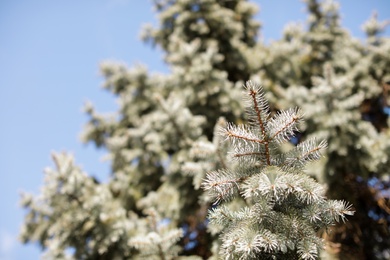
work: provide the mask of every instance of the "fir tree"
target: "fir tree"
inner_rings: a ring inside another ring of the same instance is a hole
[[[22,204],[27,210],[21,234],[23,242],[39,242],[49,259],[167,259],[220,257],[221,242],[218,238],[222,229],[214,225],[208,226],[207,213],[213,203],[200,187],[207,172],[214,172],[218,169],[238,169],[245,158],[239,158],[236,166],[227,153],[229,143],[220,141],[219,129],[228,121],[238,125],[245,121],[243,106],[238,97],[244,80],[260,78],[270,102],[271,113],[290,107],[302,107],[305,112],[302,131],[289,141],[302,140],[306,146],[295,146],[287,143],[270,150],[281,161],[286,160],[293,152],[308,146],[321,144],[308,141],[313,135],[325,139],[330,147],[324,151],[325,157],[306,166],[306,171],[325,184],[327,196],[332,199],[350,201],[357,211],[347,224],[329,228],[327,240],[340,249],[336,256],[342,258],[384,258],[389,245],[388,237],[389,205],[385,189],[390,150],[387,116],[383,111],[388,105],[389,60],[389,40],[380,36],[386,25],[373,16],[364,27],[368,37],[364,44],[351,36],[341,27],[336,2],[305,0],[309,13],[308,27],[288,25],[281,40],[266,45],[256,39],[261,24],[253,19],[257,6],[244,0],[155,0],[154,4],[160,19],[159,28],[145,27],[143,37],[145,41],[163,49],[170,73],[166,75],[152,74],[143,66],[130,67],[120,62],[105,62],[101,64],[101,73],[105,79],[104,88],[116,96],[119,104],[118,111],[110,115],[104,115],[97,112],[92,104],[87,104],[85,110],[89,118],[82,135],[82,140],[107,151],[107,158],[111,163],[111,174],[107,182],[100,182],[77,167],[69,154],[54,154],[55,169],[46,169],[45,182],[40,195],[23,194]],[[244,200],[239,193],[235,198],[226,204],[226,212],[241,214],[242,210],[254,206],[262,193]],[[312,235],[324,222],[318,221],[307,225],[310,236],[315,242],[317,255],[320,241]],[[287,249],[281,246],[272,252],[284,255],[300,253],[289,242]],[[303,173],[293,172],[298,176],[321,190],[320,186]],[[253,129],[231,125],[229,129],[241,130],[250,135]],[[325,208],[330,203],[320,191],[319,200]],[[276,171],[285,176],[291,173],[275,166],[268,171]],[[217,215],[225,206],[214,209],[214,220],[223,216]],[[225,226],[225,235],[234,230]],[[299,110],[285,110],[300,115]],[[292,151],[284,153],[288,146]],[[243,182],[241,189],[249,183]]]
[[[341,26],[337,1],[327,1],[307,0],[308,19],[307,29],[300,25],[288,24],[281,39],[267,46],[258,44],[258,59],[265,61],[258,63],[259,71],[256,75],[261,77],[264,87],[272,92],[271,103],[278,109],[294,106],[302,107],[306,112],[304,130],[298,135],[296,140],[303,140],[315,136],[327,140],[329,147],[326,151],[326,158],[310,169],[311,173],[328,187],[327,194],[329,198],[346,200],[352,203],[356,209],[356,216],[345,225],[338,225],[327,238],[330,242],[328,248],[333,255],[343,259],[388,259],[389,237],[389,201],[385,191],[389,186],[388,177],[389,155],[388,105],[388,90],[386,82],[390,79],[389,38],[380,37],[388,22],[379,22],[375,14],[362,26],[367,35],[367,41],[363,42],[353,37]]]
[[[205,0],[199,1],[163,1],[155,1],[155,6],[160,15],[160,29],[154,29],[149,26],[145,28],[143,36],[145,40],[161,47],[166,52],[165,60],[170,65],[171,75],[150,74],[145,67],[128,68],[124,63],[106,62],[101,65],[101,71],[105,79],[104,87],[119,98],[119,112],[107,116],[99,114],[91,104],[87,104],[85,109],[90,118],[82,135],[83,142],[91,142],[108,151],[107,157],[111,162],[112,174],[107,183],[89,181],[90,188],[85,187],[81,179],[78,189],[72,188],[73,183],[64,177],[60,180],[54,175],[48,175],[48,183],[44,187],[45,199],[30,196],[22,204],[29,210],[21,236],[24,242],[37,241],[52,255],[50,244],[56,244],[55,255],[65,254],[66,249],[71,248],[75,258],[91,259],[85,252],[92,252],[94,257],[102,259],[113,259],[122,253],[122,248],[126,247],[125,258],[143,257],[169,259],[175,252],[184,255],[198,255],[204,258],[210,256],[211,235],[207,233],[206,224],[208,204],[199,200],[203,193],[198,184],[194,185],[203,175],[196,178],[185,170],[186,163],[192,161],[194,144],[212,138],[214,125],[221,115],[233,121],[242,114],[241,103],[235,98],[239,93],[240,80],[245,80],[252,71],[251,66],[243,53],[254,47],[259,24],[252,19],[257,6],[242,0],[226,1]],[[110,201],[95,199],[96,203],[111,204],[113,208],[107,209],[105,205],[98,205],[92,209],[83,205],[93,198],[89,195],[79,199],[80,213],[75,208],[72,212],[74,226],[81,227],[85,224],[82,215],[90,215],[93,233],[82,233],[75,237],[71,229],[67,229],[62,211],[71,207],[69,197],[76,198],[83,189],[96,190],[104,189]],[[141,247],[140,237],[154,238],[156,231],[147,227],[149,209],[153,209],[158,221],[167,219],[170,223],[164,232],[176,235],[172,237],[160,234],[158,240],[146,239]],[[140,228],[130,232],[127,222],[122,219],[127,215],[132,216],[132,224]],[[181,250],[167,246],[177,241],[180,234],[179,244]],[[65,194],[57,188],[48,188],[53,185],[70,191]],[[62,197],[60,205],[50,199]],[[99,237],[104,237],[104,245],[100,242]],[[66,163],[60,160],[58,168]],[[93,179],[85,174],[85,179]],[[119,240],[116,232],[120,232]]]
[[[298,125],[302,118],[302,112],[298,109],[291,109],[279,112],[271,117],[268,105],[261,88],[248,81],[246,87],[246,99],[249,125],[239,125],[229,124],[221,130],[223,136],[231,142],[232,146],[231,157],[237,160],[234,166],[208,173],[203,185],[204,189],[209,192],[212,200],[219,205],[210,212],[210,219],[212,228],[220,228],[222,232],[221,254],[226,259],[316,259],[319,255],[322,244],[316,233],[322,229],[326,229],[336,221],[345,220],[346,215],[353,215],[352,207],[342,201],[326,200],[323,187],[304,173],[306,164],[311,161],[319,159],[321,151],[326,147],[326,143],[322,141],[318,142],[314,139],[309,139],[287,152],[281,152],[279,147],[290,139],[298,129]],[[236,197],[240,197],[243,205],[231,207],[231,201]]]

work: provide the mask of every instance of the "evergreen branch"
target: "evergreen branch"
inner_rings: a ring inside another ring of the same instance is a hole
[[[284,160],[280,165],[283,169],[292,168],[299,167],[297,168],[303,167],[306,163],[310,161],[314,161],[320,159],[322,155],[321,151],[327,148],[327,142],[324,140],[318,143],[316,139],[312,138],[298,144],[293,150],[289,152],[283,160]]]
[[[267,101],[264,96],[264,93],[260,85],[255,84],[251,81],[247,81],[245,86],[244,86],[248,96],[245,95],[244,97],[246,101],[247,112],[249,113],[249,123],[260,129],[264,139],[266,138],[266,128],[267,120],[269,116],[269,106]]]
[[[321,185],[320,185],[312,179],[304,175],[299,175],[291,173],[285,173],[277,167],[273,166],[268,167],[259,174],[247,178],[242,187],[243,191],[242,194],[244,198],[248,198],[256,196],[260,196],[268,198],[272,200],[282,201],[291,195],[303,203],[308,204],[317,203],[325,198],[323,196],[324,191]]]
[[[258,145],[248,146],[235,146],[233,147],[233,151],[231,152],[233,159],[237,159],[243,163],[247,163],[253,165],[257,167],[267,164],[266,159],[266,152],[264,146],[265,145],[256,144]]]
[[[254,112],[255,110],[256,119],[255,121],[260,129],[263,140],[265,146],[266,160],[268,165],[271,165],[269,146],[269,141],[266,128],[269,111],[268,102],[264,99],[264,94],[260,86],[254,84],[250,81],[247,81],[246,88],[250,97],[252,101],[252,107]]]
[[[320,202],[324,200],[324,190],[322,186],[318,184],[315,180],[306,176],[302,175],[301,177],[301,181],[300,185],[295,188],[296,196],[303,202],[310,205],[310,204],[314,204]]]
[[[254,134],[248,129],[247,129],[245,125],[239,125],[237,126],[233,124],[227,124],[226,128],[221,129],[221,134],[232,140],[233,145],[236,144],[236,140],[241,140],[247,143],[256,143],[263,144],[267,141],[258,138],[258,136]]]
[[[330,201],[328,207],[328,211],[333,219],[334,220],[338,222],[340,221],[340,217],[342,221],[345,222],[346,218],[345,214],[346,215],[350,215],[350,216],[354,215],[355,210],[354,212],[352,205],[344,201],[336,200],[332,200],[334,201]]]
[[[308,141],[300,144],[298,149],[300,149],[305,152],[300,156],[301,161],[302,160],[309,160],[307,161],[318,160],[321,156],[321,155],[320,151],[326,149],[327,145],[327,142],[323,140],[317,145],[315,145],[316,141],[315,139],[309,139]]]
[[[313,260],[317,259],[318,255],[318,249],[319,249],[317,244],[309,240],[305,239],[302,239],[298,244],[297,251],[301,258],[307,260]]]
[[[226,170],[217,170],[219,171],[214,171],[207,174],[202,184],[204,190],[206,190],[210,192],[213,200],[215,200],[214,204],[218,204],[222,200],[227,200],[233,196],[235,192],[235,189],[239,189],[238,183],[242,182],[245,179],[242,177],[235,178],[234,175]]]
[[[256,122],[258,123],[262,132],[262,135],[265,139],[266,135],[266,130],[265,125],[267,124],[263,121],[267,119],[263,119],[261,113],[262,112],[261,105],[260,106],[257,97],[259,94],[260,89],[256,89],[252,86],[251,86],[249,87],[248,87],[249,95],[251,96],[253,104],[253,108],[254,108],[256,114],[257,120]],[[248,82],[247,85],[248,86]]]
[[[269,140],[274,140],[276,139],[279,143],[287,141],[293,136],[296,131],[298,131],[297,125],[301,120],[303,115],[297,107],[296,109],[290,109],[285,111],[281,111],[270,120],[267,125],[267,129],[270,135]]]
[[[259,174],[257,174],[248,178],[243,187],[245,191],[242,195],[247,198],[253,196],[253,195],[267,197],[265,198],[280,200],[286,196],[284,181],[283,176],[285,174],[276,167],[272,166],[268,167]]]
[[[323,207],[321,207],[316,204],[311,204],[313,205],[310,205],[306,208],[303,210],[303,214],[302,214],[304,218],[309,220],[311,223],[315,224],[320,223],[323,221],[322,216]]]
[[[276,250],[278,247],[279,242],[276,237],[275,234],[271,233],[269,230],[265,230],[261,233],[263,234],[258,234],[255,238],[255,245],[263,250],[260,251],[265,251],[263,252],[269,253]]]
[[[228,226],[233,228],[236,227],[236,222],[242,220],[248,219],[249,216],[252,215],[251,209],[247,207],[245,207],[238,211],[230,211],[232,210],[227,207],[228,206],[222,205],[218,207],[211,210],[210,209],[209,215],[209,219],[213,221],[218,225],[223,226]]]

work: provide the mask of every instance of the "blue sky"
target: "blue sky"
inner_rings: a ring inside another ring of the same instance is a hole
[[[1,140],[0,151],[0,207],[3,211],[0,215],[0,260],[39,259],[40,249],[35,245],[21,246],[16,239],[23,217],[23,210],[18,207],[19,194],[21,190],[38,193],[43,181],[43,169],[47,166],[53,166],[49,156],[52,151],[68,151],[74,154],[77,162],[86,171],[103,179],[107,177],[109,170],[109,164],[100,161],[105,151],[98,151],[91,145],[84,145],[79,140],[79,135],[87,118],[82,111],[83,104],[88,100],[94,103],[98,111],[107,112],[116,110],[115,98],[100,88],[103,81],[98,72],[98,64],[105,60],[119,60],[131,65],[139,63],[146,64],[151,71],[168,72],[167,68],[162,61],[162,53],[143,44],[138,38],[141,25],[147,22],[157,23],[149,0],[55,0],[0,0],[0,118],[1,122],[0,133]],[[263,22],[262,36],[267,40],[279,38],[283,27],[288,21],[305,21],[304,6],[300,0],[277,0],[273,1],[257,0],[261,7],[260,14],[256,17]],[[360,26],[370,15],[373,9],[378,11],[380,19],[390,19],[390,2],[386,0],[358,1],[343,0],[340,5],[344,24],[355,37],[363,38]],[[388,28],[386,35],[390,35]]]

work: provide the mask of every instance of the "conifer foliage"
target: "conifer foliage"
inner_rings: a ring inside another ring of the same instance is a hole
[[[389,110],[389,90],[387,83],[390,79],[390,38],[383,36],[389,21],[381,21],[375,13],[361,27],[368,37],[364,39],[357,39],[341,26],[341,17],[338,2],[331,0],[305,0],[308,16],[306,28],[292,23],[287,26],[281,39],[267,46],[259,45],[257,53],[261,62],[259,72],[264,88],[276,95],[270,102],[279,109],[297,106],[305,111],[305,124],[297,139],[304,140],[313,136],[326,140],[329,148],[324,152],[325,158],[309,170],[319,181],[327,185],[327,197],[333,199],[343,199],[354,205],[356,213],[347,224],[336,225],[326,238],[330,243],[326,250],[334,257],[341,259],[389,259],[390,237],[390,199],[388,194],[389,184],[390,151]]]
[[[241,258],[312,259],[318,257],[322,244],[320,237],[326,239],[327,251],[320,253],[338,259],[389,259],[390,207],[389,191],[390,145],[389,115],[390,107],[390,39],[381,36],[388,22],[380,22],[375,14],[363,27],[368,37],[366,42],[353,38],[341,25],[337,1],[331,0],[304,0],[308,14],[307,25],[288,24],[280,39],[266,44],[259,39],[261,24],[253,18],[258,10],[256,3],[244,0],[153,0],[160,21],[157,27],[145,26],[142,37],[145,42],[160,47],[169,70],[167,74],[150,73],[144,65],[131,67],[116,61],[105,61],[99,66],[104,80],[103,88],[117,98],[119,108],[111,114],[101,114],[91,103],[84,106],[88,119],[81,137],[83,141],[106,151],[105,159],[111,163],[110,173],[105,181],[99,181],[76,165],[72,156],[65,153],[53,155],[54,167],[46,169],[44,184],[39,195],[24,194],[21,201],[27,212],[21,233],[21,241],[39,243],[48,259],[200,259]],[[250,81],[246,85],[245,107],[239,97],[244,82],[249,80],[262,83],[266,93]]]
[[[210,172],[204,181],[203,186],[217,206],[211,211],[209,216],[212,226],[218,226],[222,232],[221,254],[227,259],[317,259],[323,243],[317,235],[317,231],[325,229],[336,222],[345,220],[346,215],[353,215],[352,206],[342,201],[325,199],[323,187],[312,178],[305,174],[305,167],[308,162],[319,159],[321,155],[321,150],[326,149],[326,142],[312,139],[307,140],[299,144],[290,151],[282,152],[280,148],[281,144],[288,141],[298,129],[298,125],[302,119],[302,112],[298,109],[292,109],[278,112],[271,117],[267,102],[261,88],[249,81],[246,85],[246,99],[249,125],[240,125],[228,124],[220,133],[232,143],[231,156],[237,160],[231,167]],[[229,202],[238,196],[243,200],[242,205],[233,209],[229,206]]]

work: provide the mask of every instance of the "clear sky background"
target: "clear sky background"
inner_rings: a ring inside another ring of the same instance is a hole
[[[82,111],[83,104],[88,100],[93,102],[99,112],[108,112],[116,110],[115,98],[100,88],[104,79],[99,75],[98,66],[102,60],[116,60],[124,62],[131,66],[138,63],[147,65],[150,71],[170,72],[162,60],[163,53],[144,44],[138,38],[142,24],[147,22],[157,24],[150,1],[146,0],[14,0],[0,0],[0,172],[0,260],[10,260],[39,259],[40,250],[37,245],[21,245],[17,239],[24,212],[18,205],[20,190],[38,193],[43,183],[43,169],[47,166],[53,166],[49,156],[52,151],[69,151],[75,155],[76,161],[84,170],[100,179],[106,179],[109,172],[109,164],[101,161],[104,151],[96,150],[93,145],[84,145],[79,140],[79,135],[87,118]],[[266,41],[279,38],[285,24],[289,21],[305,21],[304,5],[298,0],[256,0],[261,8],[257,17],[263,24],[262,35]],[[377,10],[380,19],[390,19],[390,0],[341,0],[342,23],[354,36],[363,39],[364,35],[360,28],[361,24],[368,19],[373,10]],[[385,35],[390,36],[390,28]]]

